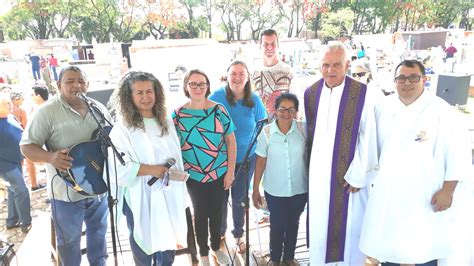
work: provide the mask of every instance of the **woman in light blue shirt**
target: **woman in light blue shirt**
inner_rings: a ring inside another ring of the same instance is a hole
[[[305,127],[303,123],[295,120],[298,110],[299,102],[296,95],[287,93],[278,97],[275,104],[277,119],[269,125],[265,126],[258,138],[256,151],[257,157],[254,178],[253,202],[256,208],[262,207],[262,197],[258,189],[264,173],[263,184],[264,192],[270,214],[270,247],[271,265],[279,265],[283,252],[283,261],[289,265],[295,264],[294,256],[300,217],[307,202],[308,182],[308,174],[305,153]]]

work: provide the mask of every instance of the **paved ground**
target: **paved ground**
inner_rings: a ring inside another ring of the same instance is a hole
[[[47,193],[45,189],[37,191],[31,192],[32,213],[33,219],[32,223],[33,227],[28,234],[22,233],[20,229],[5,230],[5,221],[7,214],[7,208],[5,198],[5,193],[4,186],[0,185],[0,239],[5,242],[13,245],[15,251],[17,256],[12,261],[13,265],[54,265],[51,255],[50,204],[46,202]],[[268,242],[269,224],[265,222],[258,224],[256,220],[260,220],[260,213],[251,207],[250,212],[250,265],[266,265],[269,258]],[[128,232],[124,222],[118,226],[119,232],[116,243],[118,252],[117,260],[119,265],[132,265],[132,259],[128,239]],[[301,224],[299,233],[296,253],[296,257],[303,266],[308,262],[308,252],[305,246],[305,229],[304,222],[306,218],[305,213],[301,217]],[[223,242],[222,249],[228,251],[229,255],[233,258],[234,265],[244,265],[245,259],[245,254],[239,254],[235,252],[235,247],[234,240],[229,229],[226,238],[227,248]],[[189,255],[181,255],[176,257],[175,261],[175,265],[191,265],[191,260]],[[109,254],[108,265],[114,265],[114,260],[111,237],[109,228],[108,239],[108,252]],[[38,171],[38,179],[41,183],[45,183],[45,174]],[[88,265],[86,256],[84,254],[82,265]],[[231,216],[229,211],[228,224],[232,224]],[[85,247],[85,241],[81,246]]]
[[[15,250],[17,250],[22,242],[27,235],[21,232],[20,228],[6,230],[5,225],[5,220],[7,216],[6,191],[4,185],[0,184],[0,236],[0,240],[14,245]],[[50,212],[50,204],[46,202],[46,189],[42,189],[30,193],[30,198],[32,210],[32,214],[33,220],[32,224],[35,225],[35,219],[38,217],[39,213],[46,212]],[[38,171],[38,179],[41,184],[46,182],[44,173]],[[26,185],[29,187],[29,184]]]

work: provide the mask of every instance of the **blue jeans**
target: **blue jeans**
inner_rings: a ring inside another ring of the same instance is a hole
[[[39,66],[37,67],[32,67],[32,73],[35,80],[40,80],[41,78],[40,72],[40,68]]]
[[[279,197],[273,196],[266,192],[265,191],[265,196],[270,213],[270,253],[271,261],[276,262],[280,262],[281,256],[283,251],[284,260],[293,260],[295,252],[300,217],[303,211],[307,201],[308,194],[306,193],[295,195],[291,197]]]
[[[239,175],[234,177],[234,182],[230,190],[232,198],[232,212],[233,224],[234,228],[232,231],[232,233],[235,238],[239,238],[243,236],[244,216],[244,208],[242,205],[245,199],[245,179],[247,182],[247,194],[248,192],[250,183],[255,167],[255,163],[256,155],[253,153],[243,167]],[[227,221],[229,190],[225,190],[222,212],[221,231],[221,236],[225,236],[227,228]],[[239,168],[242,163],[237,163],[235,167],[235,173],[236,175]]]
[[[134,221],[132,212],[124,198],[123,209],[123,213],[126,217],[127,221],[127,225],[129,230],[129,239],[134,261],[136,266],[148,266],[152,265],[157,266],[170,266],[173,264],[175,256],[175,250],[169,250],[156,252],[151,255],[147,255],[137,244],[133,237]],[[155,237],[160,237],[159,235]]]
[[[19,222],[21,227],[28,227],[31,223],[32,219],[30,211],[31,208],[30,203],[30,197],[29,192],[27,188],[21,171],[21,167],[19,164],[18,167],[8,171],[0,171],[0,177],[1,177],[10,184],[7,189],[8,189],[8,214],[6,220],[6,226],[11,227],[15,225]]]
[[[53,72],[54,80],[57,81],[58,81],[58,76],[57,72],[56,67],[51,67],[51,71]]]
[[[90,265],[99,266],[106,265],[107,252],[106,237],[108,212],[107,199],[104,197],[100,199],[96,198],[89,198],[74,202],[68,202],[52,199],[51,202],[53,219],[55,227],[58,253],[61,265],[70,266],[79,266],[81,263],[81,249],[80,245],[82,232],[83,221],[86,226],[86,241],[87,257]]]

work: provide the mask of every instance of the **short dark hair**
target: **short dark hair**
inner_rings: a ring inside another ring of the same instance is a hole
[[[33,89],[35,95],[39,95],[44,101],[47,101],[49,97],[49,92],[47,87],[42,85],[35,85],[32,87],[32,91]]]
[[[405,60],[401,62],[400,62],[395,69],[394,74],[394,75],[398,75],[397,74],[398,69],[402,66],[405,66],[411,68],[415,68],[415,66],[418,66],[423,76],[425,76],[425,68],[423,64],[419,61],[415,60]]]
[[[277,98],[275,101],[275,109],[279,108],[280,105],[283,100],[288,100],[293,101],[293,102],[295,106],[296,111],[298,111],[299,105],[299,101],[296,95],[291,93],[284,93],[277,97]]]
[[[62,69],[59,75],[59,79],[58,80],[60,83],[64,75],[64,73],[69,71],[73,72],[77,72],[81,73],[82,77],[86,80],[87,80],[87,77],[84,71],[78,67],[73,65],[69,66],[68,66]]]
[[[267,29],[263,30],[260,34],[260,42],[258,43],[262,44],[262,40],[263,36],[270,36],[275,35],[277,38],[277,44],[278,42],[278,36],[277,32],[273,29]]]
[[[194,70],[191,70],[187,73],[186,74],[183,81],[183,89],[186,97],[190,98],[190,95],[187,89],[188,82],[191,75],[196,74],[201,75],[205,77],[208,88],[205,95],[206,99],[210,94],[210,81],[207,75],[201,70],[197,69],[192,69]]]

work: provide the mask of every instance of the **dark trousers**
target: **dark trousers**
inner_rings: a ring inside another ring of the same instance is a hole
[[[215,251],[219,249],[220,241],[220,232],[222,212],[222,204],[224,197],[223,177],[215,181],[206,183],[202,183],[188,178],[187,187],[193,206],[194,212],[194,220],[197,243],[198,243],[200,256],[208,256],[209,252],[208,239],[208,235],[210,235],[211,249]]]
[[[414,264],[417,266],[437,266],[437,260],[433,260],[428,262],[420,264]],[[396,263],[384,262],[386,263],[381,263],[382,266],[399,266],[401,265]]]
[[[35,80],[39,80],[41,79],[40,70],[39,66],[37,67],[32,67],[32,73]]]
[[[271,261],[276,262],[280,262],[281,256],[283,251],[284,260],[293,260],[295,252],[300,217],[303,211],[307,201],[307,193],[300,194],[290,197],[279,197],[273,196],[266,192],[265,191],[265,196],[270,214],[270,253]]]

